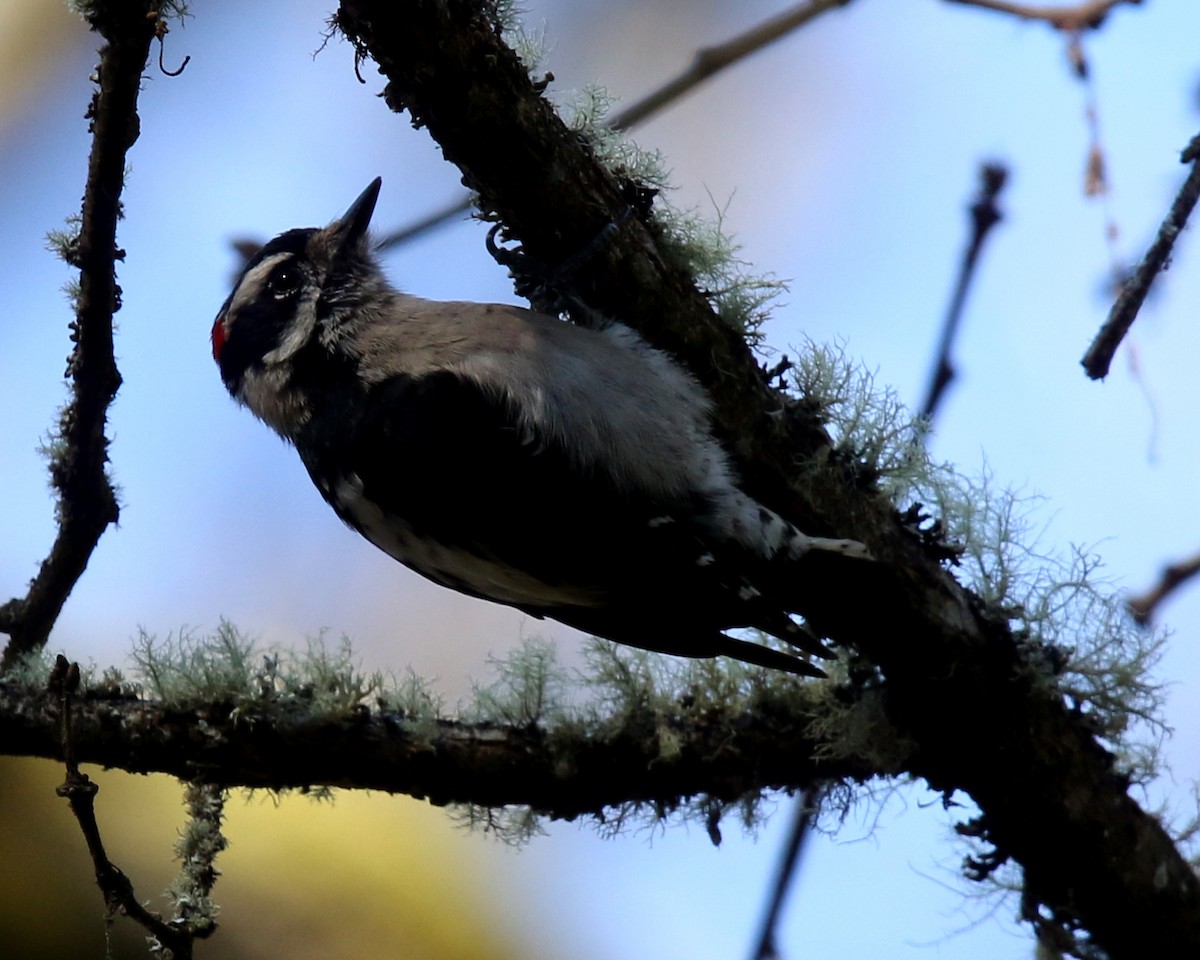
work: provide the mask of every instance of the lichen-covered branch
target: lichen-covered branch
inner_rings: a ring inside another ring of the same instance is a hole
[[[62,412],[51,451],[50,477],[58,495],[56,540],[24,597],[15,598],[0,606],[0,631],[10,636],[0,667],[9,668],[23,655],[43,646],[71,590],[83,572],[101,535],[118,517],[117,496],[107,475],[108,441],[105,432],[108,409],[121,384],[113,349],[113,316],[120,306],[120,288],[116,282],[115,265],[125,255],[116,242],[127,153],[138,137],[137,96],[163,3],[152,0],[137,2],[88,5],[89,25],[105,39],[95,77],[97,86],[87,113],[93,135],[78,236],[62,237],[61,254],[80,271],[75,317],[71,324],[72,349],[67,368],[72,396]]]
[[[810,533],[853,537],[869,544],[878,562],[870,564],[812,557],[804,573],[811,590],[802,612],[815,629],[864,657],[867,674],[884,683],[888,722],[919,746],[905,768],[942,791],[966,790],[984,813],[974,832],[1023,867],[1027,902],[1067,930],[1081,929],[1114,958],[1200,953],[1200,884],[1157,820],[1139,808],[1085,712],[1072,706],[1055,685],[1055,652],[1031,650],[1010,629],[1010,614],[962,588],[941,565],[947,548],[914,528],[916,513],[901,515],[877,489],[868,465],[829,443],[817,401],[791,400],[771,388],[739,332],[722,321],[694,285],[676,249],[651,215],[649,198],[625,177],[599,163],[587,139],[563,124],[504,41],[492,6],[480,0],[414,0],[401,6],[379,0],[343,0],[335,23],[386,76],[385,102],[427,128],[481,199],[482,209],[546,271],[574,259],[569,281],[573,296],[600,313],[622,319],[686,362],[715,398],[717,423],[755,496],[789,515]]]
[[[311,703],[225,701],[171,706],[116,693],[92,693],[73,702],[71,742],[76,761],[142,773],[168,773],[185,780],[210,780],[226,787],[288,788],[345,787],[407,794],[439,804],[460,803],[491,807],[521,804],[552,818],[603,817],[606,809],[640,802],[668,812],[696,794],[732,801],[765,789],[793,789],[837,779],[867,779],[875,772],[865,760],[813,758],[824,752],[805,730],[811,715],[795,709],[794,702],[763,700],[752,710],[729,715],[677,706],[673,715],[633,711],[616,724],[505,724],[411,717],[401,711],[358,708],[339,711],[314,710]],[[4,754],[49,757],[59,755],[58,704],[50,691],[0,683],[0,740]]]

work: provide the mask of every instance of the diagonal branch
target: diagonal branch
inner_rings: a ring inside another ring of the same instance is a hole
[[[791,829],[779,864],[755,947],[751,955],[752,960],[775,960],[780,956],[776,941],[776,936],[785,901],[803,851],[812,832],[814,819],[818,808],[819,790],[814,787],[807,787],[797,799]]]
[[[1178,589],[1200,574],[1200,553],[1189,558],[1169,564],[1162,570],[1159,581],[1145,592],[1129,598],[1128,604],[1131,614],[1139,624],[1148,625],[1153,621],[1160,605]]]
[[[689,67],[655,91],[616,114],[610,119],[610,125],[617,130],[628,129],[680,98],[716,73],[759,51],[826,12],[848,4],[851,0],[805,0],[722,43],[697,50]]]
[[[79,236],[66,252],[70,263],[80,269],[80,285],[70,336],[75,345],[67,363],[72,395],[61,415],[49,473],[59,496],[57,538],[24,597],[12,599],[0,607],[0,631],[9,635],[0,670],[13,666],[20,656],[43,646],[70,592],[82,574],[101,535],[119,516],[116,494],[106,472],[109,442],[105,432],[108,409],[121,383],[113,348],[113,314],[119,309],[121,292],[115,277],[115,263],[125,255],[115,244],[127,152],[138,137],[137,99],[141,77],[158,24],[159,2],[143,2],[88,5],[91,27],[105,38],[96,74],[97,86],[87,113],[93,135]]]
[[[953,347],[965,308],[967,293],[974,275],[984,243],[992,228],[1001,222],[1002,216],[996,202],[1008,176],[1007,167],[997,163],[985,163],[980,167],[980,192],[969,208],[971,220],[971,235],[962,258],[951,303],[944,320],[935,366],[921,411],[923,417],[931,419],[945,391],[956,375],[953,359]]]
[[[577,298],[604,315],[618,317],[687,364],[715,398],[715,422],[741,467],[748,490],[816,534],[853,537],[869,544],[879,563],[858,565],[834,557],[805,560],[803,614],[815,630],[864,655],[886,680],[888,720],[919,747],[907,770],[942,791],[966,790],[985,814],[976,831],[1024,868],[1027,898],[1064,924],[1084,927],[1113,958],[1200,953],[1200,885],[1159,823],[1128,796],[1128,784],[1082,713],[1071,709],[1041,667],[1029,662],[1003,611],[992,610],[954,581],[912,528],[830,442],[816,413],[773,390],[738,332],[720,321],[647,211],[644,195],[598,163],[586,142],[562,123],[505,44],[491,4],[478,0],[411,0],[402,7],[382,0],[342,0],[335,23],[386,76],[385,103],[426,128],[482,199],[482,209],[537,261],[552,267],[591,247],[571,278]]]
[[[1182,153],[1181,162],[1191,164],[1191,169],[1165,217],[1153,242],[1131,276],[1124,283],[1107,319],[1097,334],[1081,362],[1089,378],[1102,379],[1107,375],[1116,350],[1128,332],[1158,275],[1167,268],[1176,243],[1200,197],[1200,135],[1196,135]]]

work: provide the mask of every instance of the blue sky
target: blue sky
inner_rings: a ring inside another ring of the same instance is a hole
[[[1138,590],[1165,561],[1193,553],[1200,538],[1194,479],[1200,459],[1193,358],[1199,356],[1200,254],[1186,235],[1161,293],[1140,317],[1133,336],[1140,381],[1122,352],[1105,384],[1087,382],[1077,363],[1108,308],[1100,291],[1109,261],[1103,205],[1083,198],[1086,90],[1068,74],[1062,39],[1044,27],[948,4],[859,0],[711,82],[634,137],[663,152],[676,187],[671,203],[722,214],[755,267],[791,281],[765,334],[772,348],[836,339],[910,403],[920,400],[966,227],[979,160],[1000,158],[1013,169],[955,355],[959,369],[930,445],[936,457],[1044,497],[1042,549],[1052,552],[1072,541],[1097,545],[1115,582]],[[408,573],[345,530],[312,489],[295,456],[225,395],[208,351],[208,332],[236,266],[228,241],[329,221],[377,174],[385,179],[376,226],[399,226],[456,196],[457,176],[424,134],[385,110],[370,65],[356,81],[349,46],[336,42],[314,57],[328,3],[268,1],[254,6],[208,3],[167,38],[166,63],[193,58],[180,78],[148,72],[141,101],[142,134],[129,159],[118,354],[125,382],[112,416],[114,472],[124,499],[121,528],[106,535],[54,634],[54,647],[101,664],[123,661],[138,626],[160,634],[230,618],[267,642],[293,644],[324,627],[353,636],[366,664],[435,675],[453,700],[524,632],[560,637],[569,661],[577,639],[570,632],[444,592]],[[82,119],[95,50],[81,29],[42,59],[52,66],[0,126],[6,297],[0,336],[4,510],[0,512],[0,592],[18,593],[53,537],[44,469],[34,452],[63,397],[67,269],[44,250],[43,235],[78,208],[88,140]],[[562,826],[518,854],[479,838],[480,869],[518,885],[531,927],[577,957],[737,957],[748,951],[787,816],[747,839],[731,827],[719,851],[695,827],[602,842],[585,828]],[[918,786],[861,808],[835,836],[813,844],[780,940],[786,956],[1004,958],[1029,956],[1030,943],[1009,924],[1015,902],[974,927],[993,905],[964,900],[948,818]],[[1198,130],[1200,6],[1161,0],[1116,11],[1104,31],[1086,38],[1121,257],[1137,257],[1183,178],[1177,152]],[[698,46],[719,41],[778,8],[771,4],[568,2],[527,2],[527,24],[544,26],[556,91],[596,82],[632,100],[680,69]],[[430,298],[513,301],[509,282],[484,252],[482,228],[465,220],[403,249],[387,265],[398,286]],[[1199,771],[1198,598],[1193,591],[1164,611],[1176,635],[1159,669],[1170,690],[1173,777],[1160,791],[1179,809]]]

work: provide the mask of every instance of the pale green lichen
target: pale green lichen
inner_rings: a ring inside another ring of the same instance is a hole
[[[734,725],[740,718],[755,715],[769,701],[772,710],[798,715],[810,712],[819,684],[798,681],[795,677],[724,658],[686,658],[668,657],[594,638],[585,649],[586,665],[578,680],[589,695],[580,712],[594,735],[615,737],[633,728],[648,742],[652,742],[663,759],[678,757],[681,747],[676,720],[681,717],[704,718],[705,723]],[[595,824],[603,836],[616,836],[631,827],[656,828],[676,823],[701,824],[715,844],[720,842],[722,821],[733,816],[744,831],[753,832],[763,821],[776,800],[773,791],[753,790],[734,800],[722,800],[705,794],[681,799],[671,808],[642,802],[625,803],[610,809]]]
[[[826,667],[832,682],[815,686],[814,720],[809,724],[808,734],[818,746],[816,757],[834,760],[859,757],[881,776],[902,774],[919,745],[898,731],[887,718],[884,691],[877,689],[859,690],[852,696],[845,696],[840,685],[846,682],[844,660]]]
[[[721,319],[739,331],[754,347],[761,343],[761,326],[769,318],[772,305],[787,288],[786,283],[768,274],[761,274],[751,269],[751,264],[737,257],[740,246],[724,227],[725,210],[717,207],[714,218],[705,217],[696,211],[680,211],[664,204],[656,207],[656,218],[670,239],[665,250],[683,268],[690,273]]]
[[[659,151],[645,149],[621,131],[614,129],[607,119],[617,101],[601,84],[589,84],[556,104],[568,127],[588,140],[597,159],[615,175],[651,189],[661,191],[671,189],[670,177],[663,154]],[[662,205],[661,198],[656,198],[656,214]]]
[[[546,835],[544,818],[527,806],[513,805],[502,807],[490,807],[474,804],[454,804],[447,809],[454,823],[468,830],[485,833],[507,845],[519,847],[538,837]]]
[[[878,477],[878,487],[896,504],[911,502],[914,486],[928,477],[932,468],[924,444],[928,430],[927,422],[911,414],[895,390],[879,384],[874,372],[848,359],[843,344],[823,344],[807,339],[789,354],[791,388],[815,408],[817,415],[824,421],[837,448],[872,475]]]
[[[571,685],[568,675],[558,666],[556,649],[552,644],[536,638],[528,638],[504,658],[491,658],[490,663],[494,678],[490,683],[475,685],[472,702],[460,709],[460,716],[468,722],[497,722],[516,727],[561,724],[570,710],[564,695]]]
[[[1157,746],[1167,730],[1162,720],[1163,686],[1152,674],[1167,640],[1165,631],[1144,629],[1134,621],[1119,590],[1101,577],[1102,560],[1093,551],[1072,544],[1065,552],[1042,549],[1040,528],[1032,516],[1033,500],[996,486],[988,472],[973,480],[943,469],[913,491],[942,516],[949,537],[963,548],[959,579],[984,599],[995,614],[1004,617],[1025,650],[1025,667],[1090,720],[1095,731],[1116,752],[1122,769],[1137,781],[1150,780],[1161,772]]]
[[[196,701],[244,700],[253,697],[259,685],[254,681],[258,674],[254,641],[223,620],[213,634],[201,636],[185,629],[162,640],[140,628],[131,651],[137,676],[150,696],[169,704]]]
[[[586,643],[584,668],[572,674],[559,667],[554,646],[537,639],[528,639],[507,657],[493,661],[494,683],[477,688],[475,701],[461,710],[463,717],[537,727],[545,739],[545,747],[569,768],[570,754],[581,742],[602,743],[635,737],[664,762],[677,758],[681,750],[679,722],[693,716],[713,726],[735,723],[770,701],[773,710],[802,712],[810,708],[816,685],[800,682],[792,676],[732,661],[667,657],[595,638]],[[610,837],[634,827],[656,829],[675,822],[700,823],[714,840],[719,840],[721,821],[735,815],[744,829],[753,830],[764,817],[764,806],[774,802],[767,791],[753,791],[729,802],[701,794],[666,805],[638,801],[616,805],[592,817],[598,833]],[[498,809],[465,804],[453,808],[459,822],[514,844],[522,844],[543,831],[543,818],[521,804]]]
[[[548,43],[544,23],[534,30],[529,29],[522,19],[525,12],[522,6],[514,0],[496,0],[493,10],[494,20],[500,29],[504,42],[511,48],[535,82],[540,82],[536,74],[541,70],[548,48]]]
[[[404,722],[407,735],[418,745],[431,745],[439,733],[438,721],[446,715],[445,699],[435,688],[433,681],[418,675],[410,667],[400,678],[393,675],[381,681],[381,688],[375,697],[380,712],[394,714]]]
[[[185,785],[185,798],[189,819],[181,831],[175,847],[175,855],[180,864],[179,871],[165,893],[172,903],[175,920],[200,935],[215,926],[218,909],[210,895],[219,873],[214,864],[217,855],[227,847],[227,841],[221,831],[226,795],[224,790],[214,785],[194,782]]]
[[[670,188],[670,175],[660,151],[646,150],[609,124],[607,119],[615,101],[602,86],[594,85],[577,92],[571,100],[558,106],[569,126],[588,139],[598,159],[616,176],[657,192],[651,216],[662,232],[662,251],[678,267],[690,273],[721,319],[756,343],[761,325],[768,316],[770,304],[786,289],[786,284],[772,276],[755,273],[737,254],[740,245],[723,229],[725,210],[714,203],[715,215],[709,218],[694,210],[676,210],[665,195]]]
[[[1117,753],[1124,769],[1138,780],[1152,778],[1158,770],[1157,745],[1165,729],[1161,722],[1162,686],[1151,676],[1166,637],[1162,631],[1147,631],[1132,620],[1120,591],[1100,576],[1101,561],[1092,551],[1073,546],[1059,553],[1041,547],[1045,524],[1035,516],[1039,500],[999,486],[987,468],[971,478],[950,465],[933,462],[924,445],[925,423],[909,414],[892,391],[876,387],[872,373],[847,360],[841,348],[809,344],[799,351],[793,373],[795,390],[818,409],[842,454],[878,478],[879,487],[901,511],[917,504],[943,524],[945,541],[960,551],[956,575],[995,615],[1004,618],[1026,651],[1026,667],[1091,720],[1097,732]],[[846,717],[846,746],[864,741],[855,731],[871,727],[870,721]]]
[[[161,640],[143,630],[138,633],[132,654],[137,670],[137,677],[146,693],[171,705],[195,702],[230,702],[237,706],[272,701],[304,706],[315,714],[339,714],[373,703],[386,685],[381,673],[363,673],[357,665],[350,643],[345,637],[331,649],[323,635],[310,639],[304,652],[260,648],[254,640],[223,619],[214,632],[206,636],[185,630]]]
[[[47,249],[69,266],[77,268],[80,266],[79,255],[79,246],[81,237],[82,215],[75,214],[67,217],[65,229],[53,229],[46,232],[45,243]],[[63,283],[62,289],[74,313],[78,313],[82,295],[82,287],[77,275]]]
[[[65,229],[52,229],[47,232],[45,239],[46,248],[65,263],[75,267],[79,267],[79,246],[81,235],[82,217],[79,213],[67,217]]]

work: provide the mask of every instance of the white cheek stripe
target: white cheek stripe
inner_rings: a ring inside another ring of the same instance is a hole
[[[279,252],[268,257],[248,271],[238,286],[226,314],[232,317],[248,304],[253,302],[260,296],[266,280],[277,264],[285,260],[294,258],[294,254],[290,252]]]
[[[307,343],[311,338],[315,324],[315,315],[311,309],[307,309],[297,315],[293,323],[288,326],[286,334],[278,346],[264,355],[264,361],[268,366],[282,363],[288,360]]]
[[[237,290],[227,315],[236,318],[238,310],[262,296],[267,278],[279,263],[296,258],[292,252],[281,252],[268,257],[247,273]],[[315,324],[315,316],[310,308],[298,311],[294,321],[288,325],[283,338],[276,348],[264,354],[263,361],[268,366],[277,365],[288,360],[310,340]]]

